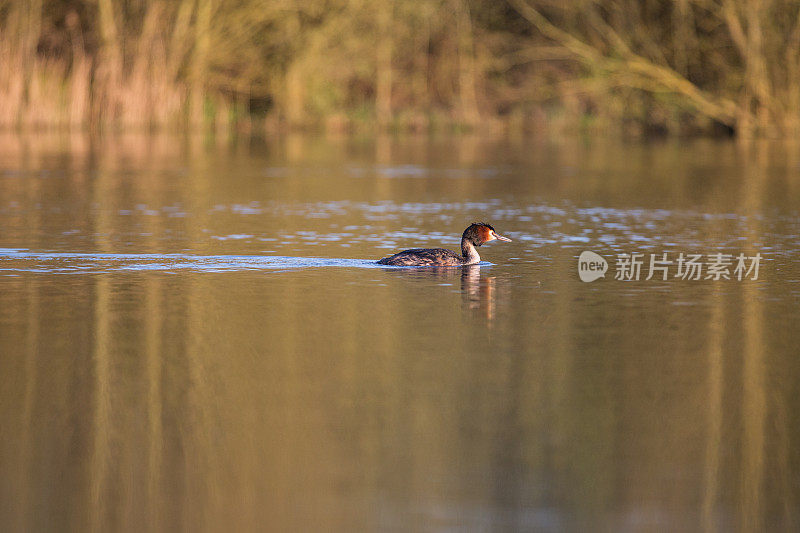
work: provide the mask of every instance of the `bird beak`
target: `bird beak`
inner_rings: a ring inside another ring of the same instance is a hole
[[[494,235],[496,239],[502,241],[509,242],[513,241],[511,239],[501,235],[494,233]]]

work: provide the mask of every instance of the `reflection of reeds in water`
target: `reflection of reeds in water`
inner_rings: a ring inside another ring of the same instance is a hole
[[[162,507],[163,499],[161,495],[164,449],[162,378],[163,374],[162,331],[164,320],[162,313],[164,308],[163,289],[160,280],[150,279],[146,281],[145,296],[145,327],[144,356],[146,360],[147,398],[147,430],[148,434],[146,467],[147,475],[144,515],[147,520],[145,525],[149,531],[157,531],[162,525],[164,511]]]
[[[111,322],[114,316],[112,312],[110,280],[105,276],[98,279],[96,287],[94,306],[96,319],[92,357],[94,384],[92,434],[92,444],[89,481],[90,491],[89,529],[93,532],[102,531],[108,527],[109,497],[108,498],[109,484],[114,481],[110,474],[112,458],[111,452],[114,427],[110,412],[112,408],[110,396],[113,390],[112,383],[112,363],[115,353],[112,340]],[[110,192],[107,175],[101,173],[99,179],[95,181],[93,190],[96,200],[107,198]],[[96,222],[100,235],[108,226],[108,217],[101,215]],[[109,244],[100,236],[98,245],[105,249]]]
[[[767,423],[766,367],[765,358],[767,353],[764,331],[764,310],[756,283],[749,282],[742,289],[743,302],[742,311],[743,334],[742,401],[743,431],[742,454],[741,523],[744,531],[762,531],[768,523],[764,515],[765,508],[763,495],[766,486],[765,469],[765,451]],[[758,214],[764,201],[764,179],[768,162],[765,144],[759,144],[747,164],[742,192],[742,211],[748,215],[747,239],[749,246],[748,255],[756,255],[752,245],[762,239]]]
[[[793,529],[797,517],[788,502],[793,501],[791,485],[788,479],[790,469],[787,419],[784,410],[785,398],[770,396],[766,358],[769,353],[770,338],[766,334],[762,282],[745,281],[737,282],[739,302],[724,297],[723,285],[715,284],[713,288],[708,343],[708,394],[706,398],[706,444],[702,506],[702,523],[704,531],[719,531],[725,527],[724,462],[732,460],[729,450],[740,442],[741,446],[733,460],[740,475],[734,479],[736,507],[735,519],[743,531],[757,531],[776,528]],[[744,161],[745,178],[740,193],[741,213],[747,217],[743,253],[752,256],[762,251],[752,245],[764,241],[759,214],[766,197],[764,178],[768,173],[767,145],[763,143],[745,143],[738,154]],[[740,339],[740,351],[729,350],[731,338]],[[732,413],[738,413],[740,423],[725,423]],[[735,384],[726,383],[726,373],[739,377]],[[759,280],[770,275],[762,262]],[[770,506],[776,499],[784,503],[776,509]],[[741,330],[730,326],[731,322],[741,323]],[[731,395],[736,401],[723,401],[726,395]],[[729,235],[714,234],[715,238],[725,238]],[[777,473],[776,479],[769,476],[770,471]]]
[[[39,298],[36,286],[29,283],[26,289],[28,301],[28,307],[26,319],[27,332],[25,341],[24,388],[24,396],[21,413],[22,421],[22,427],[20,433],[20,449],[15,466],[18,473],[15,480],[15,485],[20,489],[13,501],[16,521],[12,523],[12,527],[18,530],[31,530],[31,524],[27,523],[25,511],[35,498],[31,484],[24,481],[32,477],[35,421],[35,406],[39,382],[37,367],[39,357],[38,342],[40,333]]]
[[[650,315],[611,304],[603,309],[582,307],[589,290],[616,289],[619,285],[585,287],[554,273],[553,293],[534,295],[523,288],[507,301],[508,280],[489,268],[391,269],[357,274],[390,279],[386,287],[314,282],[314,276],[288,274],[269,284],[262,276],[106,275],[58,280],[56,293],[46,278],[5,278],[1,308],[21,308],[7,296],[24,290],[23,332],[3,332],[3,349],[24,344],[25,361],[2,357],[4,428],[20,438],[3,445],[4,477],[0,506],[14,529],[33,529],[55,521],[88,530],[258,529],[267,525],[280,529],[339,524],[373,525],[394,509],[396,519],[407,520],[407,500],[436,502],[434,512],[460,517],[453,493],[507,512],[517,504],[523,520],[531,500],[562,498],[553,511],[579,509],[595,520],[614,512],[638,511],[653,503],[698,516],[705,531],[718,531],[734,520],[756,530],[780,523],[794,525],[792,467],[791,387],[770,393],[768,304],[761,302],[761,284],[740,282],[698,286],[698,302],[710,304],[690,324],[684,312],[666,315],[688,340],[675,346],[641,343],[641,333],[664,332],[660,306]],[[180,149],[142,138],[123,138],[106,146],[72,139],[79,153],[66,164],[97,169],[85,202],[116,206],[124,195],[155,206],[160,200],[158,162],[180,156]],[[745,160],[750,178],[740,192],[743,213],[757,213],[768,192],[764,162]],[[181,194],[202,206],[215,196],[210,173],[193,172]],[[106,236],[116,228],[113,215],[93,210],[90,225],[98,251],[115,249]],[[36,197],[56,180],[5,180],[5,189]],[[58,149],[57,142],[48,149],[22,143],[14,154],[33,167]],[[442,296],[452,305],[435,307],[442,316],[418,317],[413,312],[432,308],[418,301]],[[65,337],[60,322],[94,340],[82,359],[80,339]],[[42,215],[34,210],[14,216],[36,235]],[[92,295],[80,320],[67,320],[82,291]],[[764,228],[756,217],[747,217],[749,242],[761,239]],[[135,180],[119,180],[114,174],[130,164],[144,169]],[[145,218],[140,231],[159,235],[163,218]],[[602,316],[612,308],[635,323],[620,327]],[[719,225],[706,241],[728,239]],[[424,530],[426,516],[419,512],[410,522]],[[209,226],[202,212],[193,232]],[[571,250],[564,250],[559,265],[572,262]],[[71,479],[52,488],[55,475]],[[47,312],[62,308],[57,320]]]
[[[111,340],[110,322],[111,317],[109,281],[106,276],[98,280],[95,305],[97,319],[93,357],[95,383],[93,412],[93,440],[91,453],[90,482],[90,508],[89,529],[94,532],[106,530],[108,526],[107,515],[109,511],[109,492],[111,479],[109,472],[111,460],[112,434],[114,429],[112,425],[110,398],[112,387],[111,363],[113,355]]]
[[[720,292],[719,284],[712,291],[712,311],[709,320],[709,329],[707,349],[708,355],[708,389],[706,401],[707,410],[704,479],[705,485],[703,489],[701,513],[703,530],[711,532],[720,530],[718,502],[720,487],[720,463],[723,443],[722,426],[724,412],[723,408],[724,378],[724,349],[725,335],[724,314],[725,302]]]

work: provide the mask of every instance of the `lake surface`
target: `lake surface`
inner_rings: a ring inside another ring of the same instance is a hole
[[[393,138],[359,139],[302,137],[231,142],[166,137],[0,136],[0,531],[719,531],[798,530],[800,516],[800,145],[716,141],[648,142]],[[408,247],[457,248],[464,227],[481,219],[514,240],[481,247],[483,264],[463,269],[380,268],[371,261]],[[677,261],[679,254],[731,254],[730,280],[676,278],[677,265],[646,280],[651,254]],[[606,277],[586,284],[578,278],[578,255],[588,249],[609,260]],[[640,280],[616,280],[618,254],[644,254]],[[738,255],[762,257],[757,278],[733,274]]]

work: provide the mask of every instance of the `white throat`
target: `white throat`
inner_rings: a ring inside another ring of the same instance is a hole
[[[462,240],[462,254],[465,260],[464,264],[468,265],[475,264],[480,262],[480,257],[475,246],[470,242],[466,240]]]

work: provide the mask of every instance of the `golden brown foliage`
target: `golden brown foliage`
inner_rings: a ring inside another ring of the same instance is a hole
[[[183,128],[201,125],[244,128],[321,126],[336,130],[374,124],[389,129],[426,130],[443,126],[488,129],[570,128],[618,128],[636,133],[729,130],[744,135],[795,135],[800,127],[800,5],[790,0],[509,0],[502,2],[483,0],[309,0],[302,2],[283,0],[19,0],[0,3],[0,127],[72,127]]]

